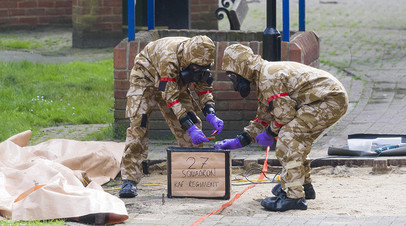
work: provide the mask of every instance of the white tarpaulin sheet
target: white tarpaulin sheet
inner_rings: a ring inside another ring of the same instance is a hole
[[[26,131],[0,143],[0,215],[15,220],[37,220],[75,218],[91,214],[107,214],[109,217],[106,223],[116,223],[124,221],[129,218],[124,202],[118,198],[104,191],[100,185],[107,182],[116,176],[120,170],[120,164],[124,147],[123,143],[110,142],[78,141],[62,139],[52,139],[34,146],[26,146],[31,136],[31,131]]]

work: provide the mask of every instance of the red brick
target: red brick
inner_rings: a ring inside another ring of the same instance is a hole
[[[9,15],[9,14],[8,10],[0,10],[0,17],[8,17]]]
[[[209,6],[207,5],[200,5],[198,6],[194,6],[194,9],[192,11],[196,10],[196,12],[205,13],[207,13],[209,10]]]
[[[98,30],[103,31],[111,31],[112,29],[112,24],[110,23],[99,23],[97,26]]]
[[[247,100],[256,100],[258,99],[256,95],[255,88],[252,84],[251,86],[251,90],[250,94],[246,97],[244,98]]]
[[[33,8],[37,7],[37,2],[35,1],[26,1],[22,2],[18,2],[18,7],[21,8]]]
[[[54,22],[58,19],[56,16],[39,16],[38,19],[38,23],[42,24],[46,24]]]
[[[108,7],[100,7],[95,10],[98,15],[112,15],[113,9],[114,8]]]
[[[130,84],[128,80],[117,80],[117,78],[114,82],[114,88],[117,89],[124,90],[128,90],[130,86]]]
[[[213,83],[213,89],[217,91],[218,90],[230,90],[234,87],[232,87],[232,83],[230,82],[220,82],[222,81],[218,82],[217,81]]]
[[[125,44],[123,47],[123,42],[120,43],[120,44],[116,46],[113,50],[114,62],[114,68],[117,69],[127,69],[126,58],[126,48]]]
[[[242,98],[238,93],[233,90],[234,91],[220,91],[216,92],[216,100],[241,100]]]
[[[218,4],[218,0],[200,0],[199,3],[202,4]]]
[[[242,42],[239,43],[241,44],[249,47],[249,42],[244,41]]]
[[[139,52],[141,52],[149,42],[145,42],[141,41],[140,43]]]
[[[124,119],[125,117],[125,110],[117,110],[117,108],[114,112],[114,118],[117,119]]]
[[[32,9],[26,9],[25,11],[25,15],[38,16],[43,16],[45,11],[44,9],[38,8],[34,8]]]
[[[258,54],[259,44],[259,42],[257,41],[250,41],[249,43],[249,47],[253,50],[254,54]]]
[[[47,15],[61,15],[59,11],[57,10],[59,9],[51,8],[45,8],[45,10],[44,14]],[[64,14],[63,12],[62,14]]]
[[[228,42],[218,42],[218,46],[217,63],[217,70],[222,70],[222,60],[224,52],[224,51],[228,45]]]
[[[126,101],[127,103],[126,99],[116,99],[114,103],[114,108],[117,109],[124,109],[125,111],[126,107]]]
[[[118,15],[99,15],[99,18],[100,22],[108,22],[115,23],[113,22],[120,23],[120,25],[122,21],[122,17]]]
[[[2,1],[0,4],[0,9],[13,9],[17,8],[17,1]]]
[[[23,9],[13,9],[9,10],[9,15],[12,16],[24,16],[25,14],[25,10]]]
[[[282,41],[281,44],[281,60],[284,61],[288,61],[289,59],[289,47],[288,49],[289,42]]]
[[[38,1],[38,7],[46,7],[48,8],[55,7],[55,1],[48,1],[40,0],[42,1]]]
[[[127,70],[114,70],[114,78],[117,79],[127,79],[128,81],[129,77],[129,71]]]
[[[229,79],[224,71],[220,71],[222,72],[218,72],[217,75],[217,81],[230,81],[230,79]]]
[[[252,110],[254,111],[243,111],[243,116],[244,114],[243,118],[248,121],[253,120],[256,116],[256,109]]]
[[[239,110],[244,110],[244,105],[246,104],[240,101],[230,101],[229,104],[229,109],[232,110],[236,110],[241,111]],[[237,92],[236,95],[238,95]]]
[[[38,22],[38,18],[36,17],[26,17],[22,18],[19,18],[19,22],[23,24],[37,24]]]
[[[102,1],[102,6],[107,7],[122,7],[122,0],[102,0],[103,2]]]
[[[69,7],[72,7],[72,2],[71,0],[67,1],[65,0],[63,1],[56,1],[55,3],[55,7],[67,7],[65,8]]]
[[[229,106],[229,101],[217,101],[216,99],[216,105],[215,107],[216,111],[222,111],[220,110],[228,111],[230,109]]]
[[[199,20],[199,13],[197,12],[198,13],[194,13],[192,12],[190,16],[191,17],[191,21],[194,21]]]
[[[115,90],[114,93],[114,98],[117,99],[124,99],[126,98],[127,90]]]
[[[129,53],[129,60],[128,58],[129,66],[129,70],[130,68],[131,70],[134,65],[134,61],[135,57],[138,53],[139,49],[138,51],[138,41],[132,41],[130,42]]]
[[[300,47],[295,43],[291,43],[291,41],[288,46],[289,48],[289,61],[293,61],[301,63],[303,63],[302,55],[302,51]]]
[[[112,25],[112,29],[113,33],[114,31],[118,31],[122,32],[122,24],[113,23]]]
[[[244,103],[244,110],[256,110],[258,107],[258,101],[254,101],[250,100],[252,101],[246,101],[248,102]]]
[[[122,8],[120,7],[114,7],[112,8],[113,10],[113,14],[116,15],[122,15]]]

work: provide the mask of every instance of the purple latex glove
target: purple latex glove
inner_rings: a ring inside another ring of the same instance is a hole
[[[216,134],[220,134],[221,130],[222,131],[224,124],[225,123],[214,114],[212,113],[206,115],[206,121],[210,123],[214,128],[215,130],[212,131],[213,135],[216,130],[217,130]]]
[[[204,133],[198,128],[197,129],[196,125],[193,125],[186,131],[190,134],[191,138],[193,144],[197,145],[204,142],[209,142],[209,139],[206,138]]]
[[[261,133],[256,136],[255,141],[259,144],[263,146],[272,146],[274,142],[274,138],[268,135],[266,131]]]
[[[243,147],[242,146],[238,138],[233,138],[235,139],[225,139],[221,141],[216,142],[214,145],[215,150],[219,150],[236,149]]]

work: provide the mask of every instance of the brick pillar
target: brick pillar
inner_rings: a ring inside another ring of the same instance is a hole
[[[205,29],[210,30],[214,29],[214,30],[218,29],[218,21],[214,14],[216,9],[218,8],[218,0],[190,0],[190,11],[191,29]]]
[[[124,36],[122,29],[122,0],[73,0],[72,5],[72,19],[73,27],[72,44],[74,48],[94,48],[113,47],[118,43],[119,43]]]

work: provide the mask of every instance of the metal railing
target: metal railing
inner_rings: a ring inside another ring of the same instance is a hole
[[[281,36],[279,32],[276,27],[276,0],[267,0],[267,27],[264,32],[263,37],[263,57],[265,60],[276,61],[281,61]],[[283,0],[282,4],[282,11],[283,15],[282,19],[283,25],[283,35],[282,39],[285,43],[290,41],[290,32],[289,9],[289,0]],[[305,0],[299,0],[299,31],[305,31]]]
[[[280,33],[276,27],[276,0],[267,0],[267,27],[264,32],[263,41],[264,41],[263,52],[264,59],[271,60],[280,60],[280,49],[281,45],[280,40]],[[136,0],[128,0],[128,40],[130,41],[135,40],[135,10]],[[290,29],[289,10],[289,0],[282,0],[283,6],[282,5],[283,17],[283,35],[282,40],[289,43],[290,37],[289,33]],[[150,30],[155,28],[155,0],[148,0],[148,14],[147,12],[148,29]],[[305,0],[299,0],[299,31],[305,31]]]
[[[128,0],[128,40],[131,41],[135,40],[135,12],[136,0]],[[148,30],[156,29],[155,28],[155,0],[148,0],[147,5],[147,14]]]

